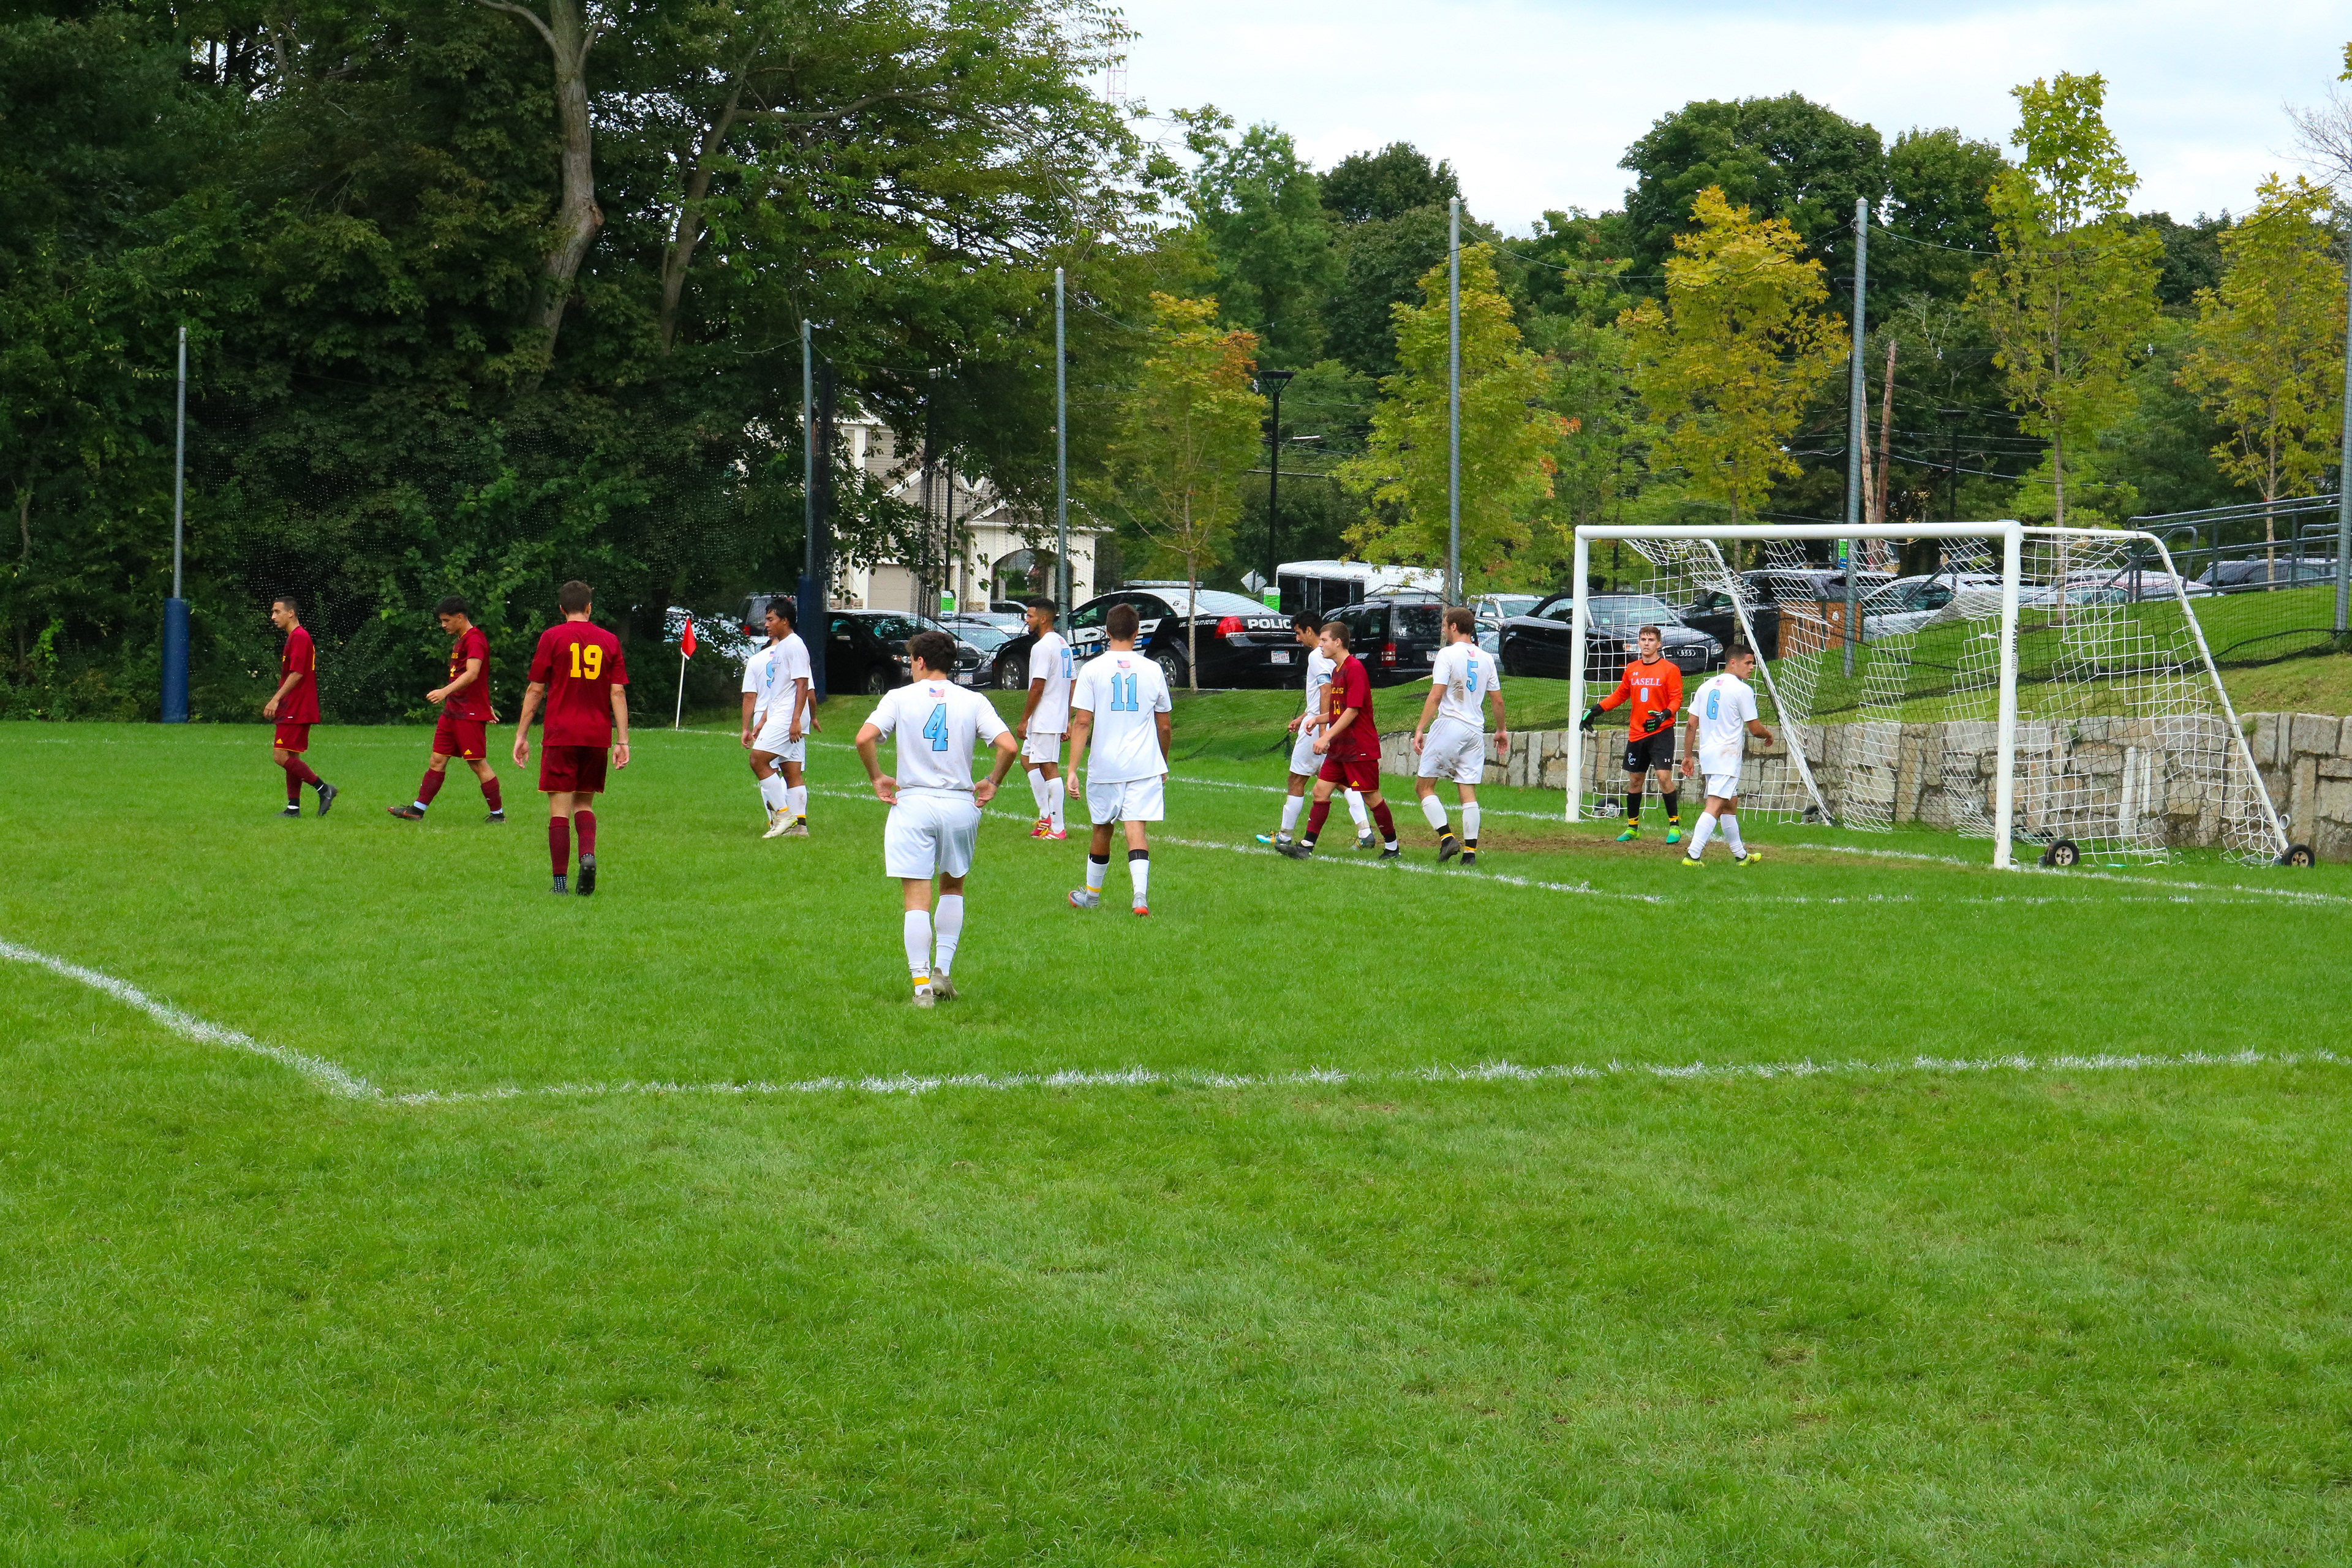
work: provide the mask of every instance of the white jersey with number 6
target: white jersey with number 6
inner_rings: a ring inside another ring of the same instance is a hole
[[[1738,774],[1745,751],[1746,724],[1759,717],[1752,688],[1727,671],[1709,678],[1690,697],[1687,706],[1698,721],[1698,770],[1710,777]]]
[[[1474,640],[1464,639],[1448,644],[1433,658],[1431,683],[1443,689],[1437,718],[1451,719],[1483,731],[1482,706],[1488,692],[1502,683],[1496,658],[1481,649]]]
[[[1159,745],[1156,714],[1171,710],[1170,693],[1157,664],[1139,652],[1129,650],[1102,653],[1081,668],[1073,686],[1071,707],[1093,714],[1087,774],[1089,783],[1110,783],[1160,776],[1168,770]]]
[[[898,688],[885,695],[867,721],[885,737],[897,737],[895,776],[901,790],[956,791],[968,794],[973,789],[972,761],[977,741],[992,742],[1007,730],[991,704],[978,694],[947,681],[921,681]]]

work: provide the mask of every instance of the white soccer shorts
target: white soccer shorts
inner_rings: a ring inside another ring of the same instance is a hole
[[[1739,792],[1739,774],[1736,772],[1727,773],[1708,773],[1705,775],[1705,788],[1706,795],[1727,799],[1736,799]]]
[[[1303,725],[1295,741],[1288,764],[1288,773],[1313,779],[1318,773],[1324,759],[1313,751],[1315,735]]]
[[[887,815],[884,837],[886,875],[898,879],[923,879],[938,874],[961,878],[970,872],[981,819],[981,808],[970,794],[951,791],[912,791],[903,793]]]
[[[1433,722],[1425,738],[1417,770],[1418,776],[1424,779],[1451,779],[1458,784],[1475,785],[1482,781],[1486,741],[1484,731],[1454,719],[1440,718]]]
[[[1064,737],[1061,732],[1043,732],[1032,730],[1024,743],[1022,755],[1024,763],[1059,763]]]
[[[1085,790],[1092,826],[1103,826],[1129,821],[1156,822],[1163,819],[1163,779],[1158,774],[1139,779],[1097,783],[1089,778]]]
[[[753,751],[766,753],[780,760],[805,763],[806,738],[805,731],[799,741],[787,740],[790,727],[789,720],[771,717],[764,721],[751,742]]]

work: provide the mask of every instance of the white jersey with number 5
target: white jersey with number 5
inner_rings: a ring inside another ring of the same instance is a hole
[[[1738,678],[1723,671],[1704,681],[1687,701],[1689,710],[1699,721],[1697,756],[1699,772],[1711,776],[1738,773],[1745,750],[1746,724],[1759,717],[1752,688]]]
[[[1437,718],[1451,719],[1483,731],[1482,706],[1489,690],[1500,686],[1500,675],[1495,657],[1485,652],[1474,640],[1464,639],[1448,644],[1433,658],[1431,683],[1443,689]]]
[[[980,695],[947,681],[923,681],[898,688],[885,695],[867,721],[885,737],[897,737],[895,776],[901,791],[919,790],[970,792],[973,789],[972,761],[977,741],[992,742],[1007,730],[991,704]]]
[[[1156,714],[1171,710],[1170,693],[1157,664],[1139,652],[1129,650],[1102,653],[1081,668],[1074,684],[1070,706],[1094,716],[1086,777],[1092,783],[1111,783],[1160,776],[1168,770],[1159,744]]]

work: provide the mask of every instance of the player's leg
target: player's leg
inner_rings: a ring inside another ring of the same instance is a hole
[[[1133,912],[1139,915],[1149,914],[1150,853],[1148,840],[1148,823],[1164,819],[1163,786],[1160,778],[1155,775],[1129,782],[1124,784],[1120,813],[1126,840],[1131,884]]]
[[[318,793],[318,816],[325,816],[339,791],[313,772],[305,760],[310,725],[283,722],[277,727],[274,758],[286,773],[289,805],[281,815],[299,816],[300,811],[300,787],[307,784]]]
[[[1123,797],[1123,787],[1117,784],[1098,784],[1089,779],[1085,789],[1091,827],[1084,888],[1070,891],[1068,900],[1075,908],[1092,909],[1099,906],[1101,893],[1107,880],[1112,833]]]
[[[1464,781],[1457,776],[1457,787],[1463,819],[1461,864],[1465,868],[1475,865],[1479,841],[1481,824],[1481,809],[1478,803],[1476,784]],[[1485,752],[1482,736],[1481,760]]]
[[[1433,777],[1426,772],[1416,773],[1413,782],[1417,800],[1427,825],[1440,836],[1441,858],[1450,858],[1450,851],[1445,847],[1453,838],[1449,816],[1442,802],[1437,798]],[[1431,760],[1424,752],[1423,767],[1427,767]]]
[[[1679,810],[1680,795],[1671,765],[1672,758],[1668,755],[1662,758],[1654,757],[1653,761],[1663,761],[1666,765],[1658,767],[1653,774],[1667,814],[1666,842],[1670,845],[1678,844],[1682,838]]]
[[[963,928],[965,910],[964,877],[942,871],[938,879],[938,895],[932,919],[933,958],[930,976],[935,997],[952,1000],[958,994],[952,977],[953,963]]]
[[[1024,759],[1024,776],[1032,794],[1035,815],[1031,836],[1035,838],[1045,837],[1050,818],[1051,808],[1047,796],[1048,784],[1041,763]]]
[[[793,746],[793,751],[782,755],[779,763],[783,782],[784,809],[791,819],[785,836],[805,837],[807,832],[807,807],[808,791],[804,780],[804,750],[806,742],[804,739]]]
[[[280,815],[287,816],[300,816],[302,777],[298,770],[299,755],[282,747],[275,747],[272,753],[273,761],[284,772],[287,803]]]
[[[1727,846],[1731,849],[1735,864],[1752,865],[1761,858],[1745,845],[1740,829],[1738,797],[1734,795],[1709,802],[1717,810],[1720,827]]]
[[[1295,836],[1298,822],[1306,805],[1306,795],[1310,775],[1297,772],[1287,773],[1286,791],[1283,804],[1279,828],[1275,836],[1259,836],[1261,842],[1274,844],[1289,843]]]
[[[386,808],[389,816],[401,820],[422,820],[446,780],[446,772],[451,757],[436,749],[431,755],[412,804]]]
[[[504,824],[501,787],[497,774],[484,758],[469,759],[469,765],[478,778],[488,810],[488,822],[495,824]]]
[[[779,769],[775,753],[762,749],[756,743],[750,754],[750,763],[765,816],[764,837],[778,837],[788,824],[786,784]]]
[[[1060,741],[1056,736],[1055,742],[1055,760],[1048,760],[1041,765],[1040,773],[1045,782],[1043,793],[1045,808],[1046,831],[1045,837],[1053,840],[1066,839],[1067,836],[1066,809],[1066,795],[1058,762]]]
[[[1379,787],[1378,763],[1375,758],[1349,763],[1348,766],[1351,776],[1347,780],[1363,795],[1370,816],[1382,842],[1381,859],[1397,858],[1401,854],[1401,843],[1391,813]]]
[[[1634,840],[1640,837],[1640,817],[1643,803],[1647,767],[1647,742],[1629,738],[1624,753],[1624,768],[1627,777],[1624,804],[1626,822],[1624,829],[1618,837],[1618,843]]]
[[[546,791],[550,812],[547,837],[552,876],[552,893],[566,894],[572,846],[572,816],[576,795],[569,789]]]
[[[1344,778],[1338,760],[1326,759],[1316,779],[1305,833],[1296,840],[1276,846],[1278,852],[1294,858],[1305,858],[1312,852],[1328,815],[1330,798]]]
[[[571,817],[578,849],[578,871],[574,892],[583,896],[594,893],[597,879],[596,837],[596,817],[593,809],[594,791],[583,789],[574,795]]]
[[[934,931],[932,916],[933,879],[929,875],[919,878],[902,878],[902,943],[911,979],[914,1005],[922,1007],[932,1006],[936,994],[933,984],[932,956]]]

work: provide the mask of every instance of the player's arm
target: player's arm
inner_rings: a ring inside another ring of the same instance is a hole
[[[1171,742],[1172,725],[1172,714],[1169,709],[1160,709],[1155,717],[1158,744],[1165,765],[1172,760]],[[1163,781],[1168,775],[1163,770]]]
[[[288,671],[282,679],[279,686],[263,706],[263,713],[266,718],[274,718],[278,708],[284,698],[298,681],[301,671]]]
[[[1681,771],[1685,778],[1696,776],[1700,723],[1699,714],[1694,708],[1689,714],[1684,740]]]
[[[1580,721],[1580,728],[1590,731],[1594,728],[1601,712],[1614,710],[1631,698],[1633,691],[1631,681],[1631,667],[1629,666],[1616,687],[1609,695],[1587,709]]]
[[[1444,683],[1433,678],[1430,685],[1412,740],[1412,749],[1415,753],[1423,752],[1426,732],[1433,722],[1445,689]]]
[[[1498,680],[1489,685],[1488,695],[1494,721],[1494,732],[1499,754],[1507,757],[1509,734],[1506,716],[1506,705],[1501,686]]]
[[[882,773],[878,762],[877,748],[884,732],[879,727],[869,721],[862,727],[856,737],[855,745],[868,775],[869,781],[877,797],[888,804],[896,804],[897,784],[895,779]]]
[[[994,765],[987,778],[975,786],[975,801],[983,805],[993,797],[1002,781],[1019,759],[1021,742],[1011,729],[1001,730],[993,739]]]
[[[483,662],[480,658],[468,658],[462,673],[445,686],[428,692],[427,701],[436,703],[443,702],[465,688],[475,683],[478,679]]]
[[[1090,742],[1094,718],[1093,710],[1076,706],[1074,700],[1070,721],[1069,743],[1069,763],[1065,773],[1066,795],[1075,799],[1081,795],[1080,777],[1082,761]]]
[[[741,696],[741,715],[740,743],[747,747],[751,744],[754,732],[754,721],[757,716],[755,707],[757,694],[755,690],[746,689]]]
[[[1022,715],[1013,731],[1017,744],[1025,742],[1029,726],[1048,683],[1045,678],[1035,677],[1033,672]]]
[[[517,722],[517,734],[512,752],[514,762],[519,765],[527,764],[529,758],[529,733],[531,721],[546,692],[546,683],[534,681],[527,686]]]
[[[630,761],[630,745],[628,736],[628,714],[625,687],[615,684],[610,687],[611,708],[615,732],[613,761],[615,766],[625,767]]]
[[[817,727],[814,712],[813,684],[807,677],[794,677],[793,681],[794,694],[793,713],[788,724],[788,739],[796,741]],[[804,728],[803,722],[803,714],[807,716],[808,721]]]

